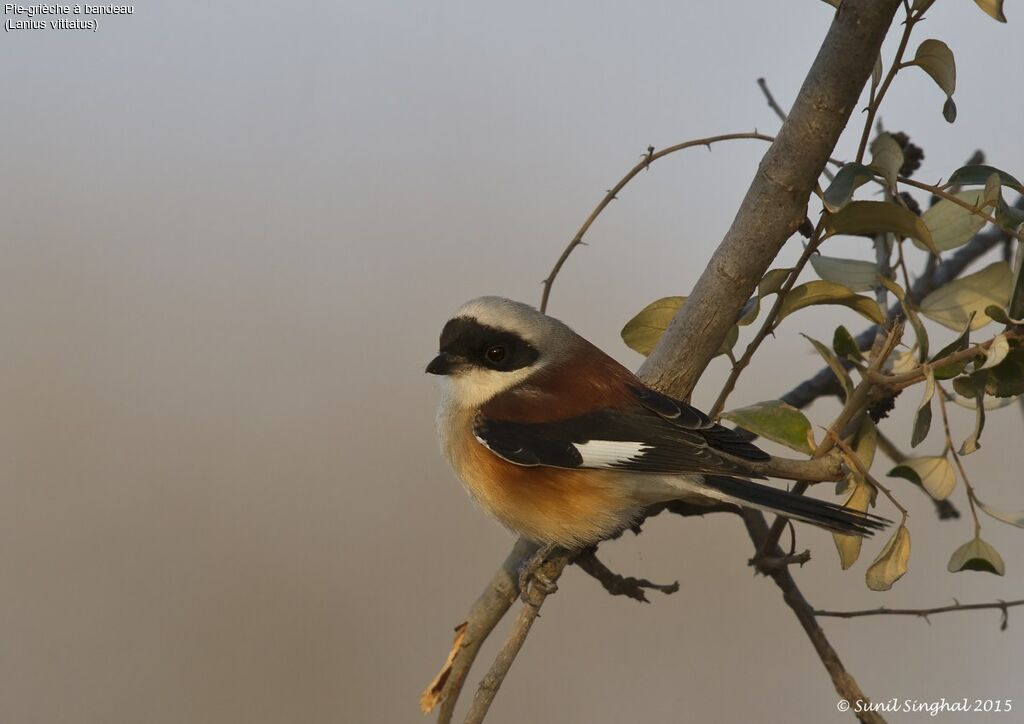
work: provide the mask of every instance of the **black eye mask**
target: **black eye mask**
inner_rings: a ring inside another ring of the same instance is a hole
[[[445,325],[440,338],[440,352],[454,358],[460,359],[474,366],[501,371],[511,371],[530,366],[540,357],[536,348],[517,334],[513,332],[492,327],[481,323],[473,317],[458,317],[451,320]]]

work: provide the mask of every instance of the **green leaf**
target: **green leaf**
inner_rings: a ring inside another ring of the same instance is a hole
[[[876,263],[866,261],[825,256],[819,254],[815,254],[810,257],[810,264],[821,279],[843,285],[854,291],[868,291],[876,287],[878,274]]]
[[[801,333],[812,345],[826,363],[838,380],[844,392],[845,398],[849,398],[853,390],[853,384],[847,371],[830,349],[820,342],[805,334]]]
[[[959,330],[974,316],[970,324],[971,330],[979,329],[992,321],[985,311],[990,304],[1005,308],[1010,298],[1010,274],[1009,265],[1004,261],[998,261],[973,274],[958,278],[944,285],[927,296],[921,302],[920,311],[927,317],[951,329]]]
[[[889,133],[884,132],[877,135],[871,144],[872,161],[870,167],[884,177],[890,189],[895,189],[898,172],[904,162],[904,156],[901,146]]]
[[[910,64],[919,66],[932,77],[932,78],[948,97],[954,94],[956,82],[956,74],[955,61],[952,51],[944,42],[936,39],[927,39],[922,42],[918,48],[914,59]]]
[[[902,523],[882,549],[878,556],[866,572],[865,578],[868,588],[875,591],[883,591],[891,589],[893,584],[906,573],[908,566],[908,561],[911,550],[911,544],[909,532]]]
[[[995,305],[990,305],[985,309],[985,313],[995,321],[1008,326],[1011,325],[1024,325],[1024,319],[1016,319],[1009,316],[1005,310]]]
[[[945,500],[955,488],[956,476],[954,469],[945,456],[925,456],[923,457],[907,458],[887,473],[891,477],[901,477],[921,486],[936,500]]]
[[[921,218],[912,212],[894,203],[882,201],[852,201],[829,217],[828,224],[830,234],[872,235],[887,232],[893,232],[919,241],[928,249],[937,255],[930,232]]]
[[[659,299],[649,304],[628,322],[623,328],[620,335],[627,346],[645,356],[649,355],[676,313],[688,298],[684,296],[671,296]],[[716,355],[729,355],[738,337],[738,328],[734,324]]]
[[[834,332],[833,341],[833,349],[837,356],[841,358],[846,358],[862,362],[866,361],[864,357],[852,335],[844,326],[840,325]]]
[[[1024,249],[1018,243],[1014,267],[1011,300],[1008,306],[1007,311],[1009,319],[1021,319],[1024,315]]]
[[[997,550],[979,537],[975,536],[974,538],[958,548],[952,555],[947,566],[949,572],[956,572],[967,570],[990,572],[1001,576],[1005,574],[1005,565]]]
[[[943,105],[942,114],[945,120],[950,124],[954,123],[957,117],[958,111],[955,101],[952,97],[947,97],[947,98]]]
[[[841,167],[830,184],[822,195],[824,205],[829,212],[835,213],[849,203],[856,189],[874,178],[874,171],[863,164],[855,163],[847,163]]]
[[[965,323],[961,334],[952,342],[944,347],[932,358],[932,362],[943,359],[949,355],[966,349],[969,345],[971,324],[973,320],[973,315]],[[957,363],[947,364],[933,369],[935,377],[941,380],[955,378],[967,367],[968,359]]]
[[[1019,192],[1024,193],[1024,186],[1013,176],[1006,172],[992,166],[980,164],[970,164],[955,170],[943,187],[944,189],[955,186],[985,185],[992,174],[998,174],[1002,185],[1007,186]]]
[[[935,379],[931,370],[926,368],[926,376],[924,392],[915,415],[910,446],[915,447],[926,438],[930,428],[932,417],[931,401],[934,395],[936,386]]]
[[[935,248],[942,252],[959,247],[971,239],[988,222],[984,218],[947,199],[942,199],[923,213],[921,217],[931,234]],[[970,190],[955,194],[956,197],[973,206],[981,204],[985,193],[983,190]],[[913,239],[914,244],[923,250],[927,248],[919,242]]]
[[[1003,9],[1004,0],[975,0],[975,2],[986,14],[1000,22],[1005,23],[1007,22]]]
[[[975,496],[975,502],[985,513],[994,518],[1003,522],[1020,528],[1024,528],[1024,511],[1009,512],[994,508],[985,504]]]
[[[770,400],[723,413],[722,418],[729,420],[744,429],[802,453],[813,454],[816,447],[810,423],[801,411],[779,400]]]
[[[645,356],[649,355],[659,340],[673,317],[685,302],[687,298],[683,296],[672,296],[659,299],[645,306],[639,313],[626,323],[621,332],[621,337],[627,346]]]
[[[842,569],[846,570],[854,564],[860,555],[863,541],[863,537],[849,534],[833,533],[833,539],[839,555]],[[863,481],[858,479],[854,476],[853,480],[854,486],[843,507],[850,510],[862,513],[867,512],[872,493],[871,487]]]
[[[779,311],[778,321],[798,310],[809,306],[826,304],[847,306],[876,324],[884,323],[885,315],[876,301],[870,298],[858,295],[843,285],[827,281],[811,281],[793,288],[785,297]]]
[[[1001,363],[987,370],[986,393],[995,397],[1011,397],[1024,394],[1024,348],[1018,348],[1009,352]]]
[[[776,268],[768,271],[759,283],[757,295],[749,300],[740,314],[737,324],[743,326],[751,324],[756,318],[760,310],[760,303],[767,295],[778,293],[792,272],[794,268]]]

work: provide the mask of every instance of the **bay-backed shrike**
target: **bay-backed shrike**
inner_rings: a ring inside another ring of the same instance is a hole
[[[866,536],[886,525],[883,519],[743,479],[763,476],[751,471],[749,462],[769,459],[769,455],[691,406],[646,387],[634,374],[557,320],[526,305],[499,297],[482,297],[464,304],[444,327],[440,337],[440,354],[425,368],[428,373],[447,376],[437,420],[442,449],[473,498],[504,525],[535,542],[574,549],[593,544],[631,525],[645,505],[673,500],[722,501],[776,513],[836,532]]]

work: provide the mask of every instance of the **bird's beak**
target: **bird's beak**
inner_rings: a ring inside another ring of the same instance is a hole
[[[455,365],[456,361],[449,353],[442,352],[429,363],[424,372],[437,375],[447,375],[451,373]]]

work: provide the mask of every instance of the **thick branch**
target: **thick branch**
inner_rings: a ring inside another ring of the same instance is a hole
[[[767,152],[731,226],[690,295],[687,304],[682,307],[641,369],[641,374],[651,385],[688,399],[697,380],[718,349],[754,288],[782,247],[805,218],[808,197],[851,115],[899,4],[898,0],[844,0],[809,72],[788,117]]]

